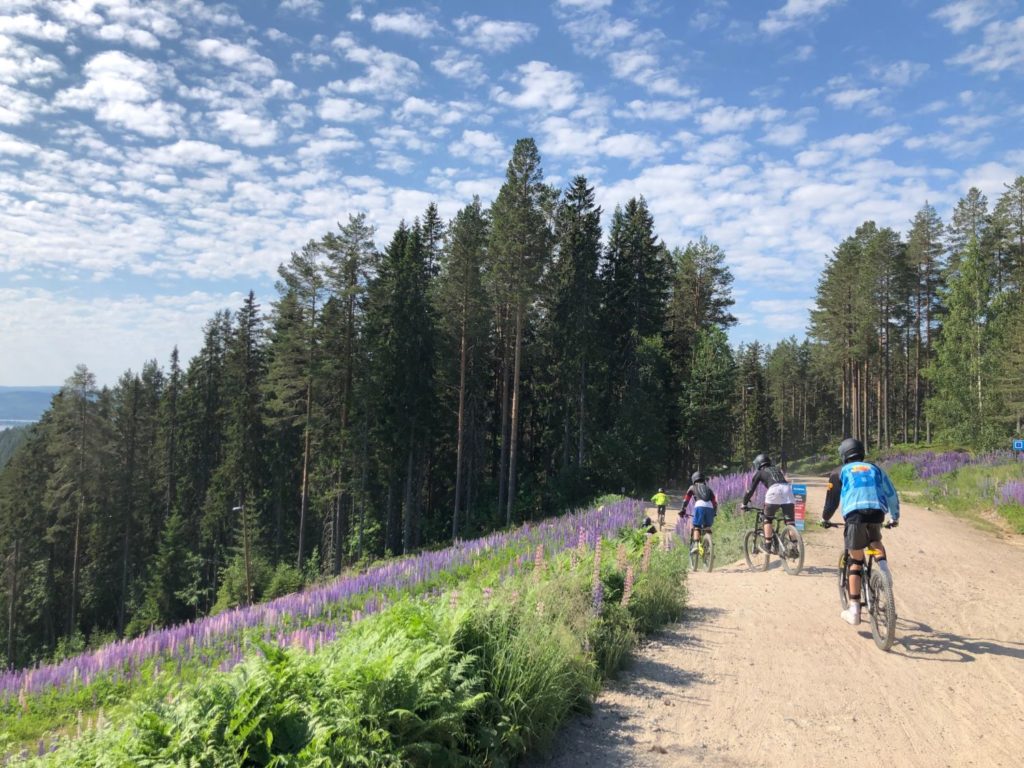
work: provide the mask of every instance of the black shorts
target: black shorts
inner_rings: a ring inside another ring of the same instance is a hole
[[[777,511],[781,510],[786,523],[793,524],[795,517],[795,505],[791,503],[785,504],[766,504],[764,510],[765,519],[770,522],[773,522]]]
[[[844,536],[844,544],[847,550],[863,550],[872,542],[880,542],[882,538],[882,525],[879,523],[869,523],[856,521],[852,522],[847,521]]]

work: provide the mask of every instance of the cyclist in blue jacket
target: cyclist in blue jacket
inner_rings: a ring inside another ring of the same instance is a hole
[[[884,548],[881,543],[881,530],[887,513],[893,525],[897,525],[900,515],[898,495],[890,479],[883,469],[872,463],[864,461],[865,451],[862,442],[854,438],[845,438],[840,445],[839,452],[843,465],[830,474],[822,517],[823,523],[829,521],[840,505],[845,525],[845,546],[849,553],[849,607],[841,613],[841,618],[854,626],[860,623],[860,594],[864,562],[864,549],[868,546],[883,552],[875,561],[887,578],[891,578]]]

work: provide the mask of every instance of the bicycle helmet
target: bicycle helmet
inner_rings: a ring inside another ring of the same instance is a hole
[[[771,459],[767,455],[762,453],[756,456],[752,463],[753,468],[755,471],[760,469],[771,464]]]
[[[692,474],[691,478],[691,482],[695,483],[702,482],[706,479],[705,478],[702,472],[698,470]]]
[[[659,487],[658,489],[658,493],[664,493],[663,488]]]
[[[839,452],[841,459],[844,464],[852,461],[863,460],[865,456],[865,450],[862,442],[855,438],[850,437],[843,440],[839,447]]]

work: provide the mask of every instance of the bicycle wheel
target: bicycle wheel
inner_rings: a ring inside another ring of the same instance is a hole
[[[872,635],[877,646],[884,651],[889,651],[894,641],[897,617],[891,580],[880,570],[873,569],[869,578],[869,589],[871,593],[871,602],[870,619]]]
[[[692,571],[696,571],[698,567],[700,555],[697,543],[691,540],[690,545],[689,557],[690,569]]]
[[[703,545],[702,566],[708,572],[712,571],[714,559],[714,550],[713,541],[711,535],[707,533],[702,536]]]
[[[779,550],[784,568],[788,574],[793,575],[799,574],[804,564],[805,550],[803,539],[799,531],[792,525],[786,525],[780,537],[781,541]]]
[[[848,574],[848,559],[847,552],[844,550],[839,559],[838,572],[838,584],[839,596],[841,607],[844,611],[849,607]]]
[[[744,556],[749,568],[753,570],[766,570],[768,566],[769,558],[763,532],[758,530],[752,530],[747,532],[744,541]]]

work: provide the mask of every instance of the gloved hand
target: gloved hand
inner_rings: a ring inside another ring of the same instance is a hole
[[[829,527],[829,521],[828,521],[823,518],[818,523],[820,527],[827,528]]]

